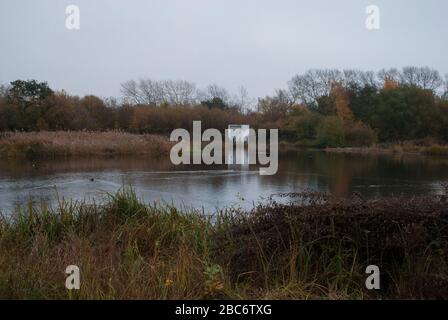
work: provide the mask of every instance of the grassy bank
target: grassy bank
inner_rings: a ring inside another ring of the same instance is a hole
[[[410,142],[409,143],[381,145],[369,147],[356,147],[334,148],[328,148],[324,149],[328,152],[337,153],[351,153],[374,154],[416,154],[434,156],[448,156],[448,145],[433,144],[425,145],[421,145]]]
[[[2,133],[0,136],[0,157],[5,158],[46,158],[76,156],[100,156],[146,154],[157,155],[169,153],[170,144],[167,138],[155,135],[136,135],[128,133],[116,131],[100,132],[76,131],[64,131],[50,132],[43,131],[39,132]]]
[[[196,211],[182,212],[173,207],[143,204],[131,189],[125,189],[111,196],[100,206],[61,201],[57,208],[51,209],[44,206],[26,206],[0,220],[0,298],[42,298],[121,299],[125,298],[164,299],[243,298],[270,299],[425,298],[448,298],[448,207],[446,197],[421,197],[372,200],[366,201],[359,195],[346,199],[332,198],[317,194],[300,195],[303,205],[282,205],[273,203],[258,207],[250,212],[236,212],[224,211],[212,219]],[[381,270],[381,291],[369,291],[365,289],[365,267],[371,264],[377,264]],[[65,268],[73,263],[81,269],[81,290],[68,292],[65,288]]]

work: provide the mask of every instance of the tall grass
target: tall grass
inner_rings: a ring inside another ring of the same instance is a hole
[[[97,155],[104,156],[113,155],[144,154],[158,155],[168,153],[170,144],[167,138],[155,135],[138,135],[117,131],[98,132],[78,131],[68,131],[48,132],[42,131],[40,132],[26,132],[4,133],[0,139],[0,157],[16,157],[33,158],[69,156],[93,156]]]
[[[144,204],[131,188],[124,188],[115,194],[110,194],[102,204],[62,201],[54,208],[32,204],[19,208],[11,215],[4,215],[0,221],[0,298],[95,299],[196,299],[213,298],[292,299],[431,298],[448,297],[448,243],[448,213],[445,197],[402,198],[370,201],[309,196],[301,205],[281,205],[273,203],[255,208],[250,213],[224,210],[214,217],[210,217],[197,210],[182,211],[172,206],[155,203]],[[365,290],[365,268],[371,264],[377,264],[382,272],[382,288],[378,291]],[[81,269],[81,290],[69,292],[65,287],[65,267],[75,264]]]

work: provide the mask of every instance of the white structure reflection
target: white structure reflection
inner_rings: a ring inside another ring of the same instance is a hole
[[[238,166],[243,169],[249,169],[249,164],[250,162],[248,148],[250,128],[249,125],[229,125],[226,131],[227,136],[225,141],[230,144],[231,148],[229,148],[230,152],[226,152],[226,163],[228,164],[229,168],[233,167]]]

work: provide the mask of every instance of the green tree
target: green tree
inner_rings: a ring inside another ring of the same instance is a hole
[[[320,147],[340,147],[344,146],[345,142],[344,129],[343,123],[338,117],[334,116],[329,116],[331,117],[326,117],[322,120],[318,126],[317,131],[317,145]]]
[[[21,80],[18,80],[11,82],[11,86],[8,91],[8,96],[11,101],[22,103],[35,103],[41,101],[45,99],[53,94],[53,92],[46,82],[38,82],[35,80],[29,80],[25,81]]]
[[[399,141],[423,138],[436,135],[438,130],[439,122],[437,115],[437,108],[435,98],[432,90],[423,89],[413,86],[405,86],[401,87],[381,90],[379,94],[379,102],[373,111],[373,113],[370,117],[370,125],[378,131],[380,141]]]
[[[228,108],[228,105],[224,102],[222,98],[218,97],[213,97],[213,98],[204,101],[200,101],[203,106],[209,107],[207,108],[212,109],[214,108],[224,110]]]
[[[349,99],[350,107],[353,113],[355,118],[362,121],[367,123],[371,123],[371,119],[374,112],[378,104],[379,104],[380,98],[377,87],[369,85],[364,86],[354,85],[348,88]]]
[[[21,120],[17,122],[14,129],[31,130],[37,129],[37,123],[38,119],[42,118],[41,122],[42,123],[45,112],[42,107],[44,100],[53,95],[53,91],[48,86],[46,82],[38,82],[35,80],[22,81],[24,80],[17,80],[12,82],[7,90],[7,99],[8,103],[17,107],[19,119]]]

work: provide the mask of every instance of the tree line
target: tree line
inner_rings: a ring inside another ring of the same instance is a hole
[[[229,123],[246,123],[255,128],[280,128],[280,138],[305,145],[322,146],[357,146],[370,145],[376,142],[394,142],[430,138],[444,143],[448,142],[448,85],[437,70],[426,67],[406,67],[401,70],[391,69],[377,72],[353,70],[311,70],[294,76],[288,83],[288,88],[276,90],[274,94],[254,101],[242,86],[235,95],[216,84],[199,90],[194,83],[186,81],[157,81],[149,79],[132,80],[122,84],[122,99],[104,99],[92,95],[81,97],[70,95],[64,91],[53,91],[47,83],[34,80],[16,80],[5,86],[0,86],[0,131],[73,130],[122,130],[138,133],[154,133],[167,134],[177,128],[190,128],[193,120],[201,120],[203,128],[225,129]]]

